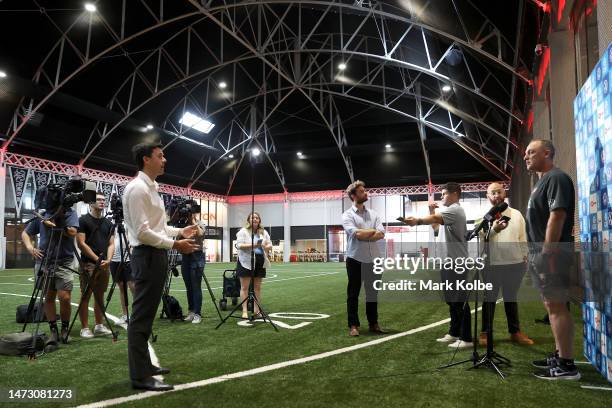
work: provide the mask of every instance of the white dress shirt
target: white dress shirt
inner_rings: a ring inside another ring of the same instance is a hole
[[[139,171],[138,175],[127,185],[124,191],[123,196],[124,222],[128,233],[128,239],[132,247],[144,245],[165,249],[171,249],[174,242],[173,237],[179,234],[180,229],[168,226],[163,200],[158,192],[158,183],[152,180],[143,172]]]

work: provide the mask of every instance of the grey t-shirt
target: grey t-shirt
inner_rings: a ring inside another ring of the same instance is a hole
[[[468,257],[467,242],[465,236],[467,231],[466,224],[466,217],[464,209],[458,203],[454,203],[440,212],[440,214],[443,218],[445,224],[443,224],[446,247],[446,256],[453,258],[463,258]]]

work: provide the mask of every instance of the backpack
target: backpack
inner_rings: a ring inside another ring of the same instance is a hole
[[[44,309],[44,306],[42,302],[38,302],[33,305],[35,306],[28,317],[27,312],[29,305],[21,305],[17,306],[16,311],[16,323],[36,323],[35,319],[41,308]],[[46,314],[43,309],[41,314],[41,318],[40,322],[46,322],[47,320]]]
[[[163,314],[172,321],[177,320],[183,320],[184,316],[180,304],[176,298],[170,295],[162,295],[163,310]]]
[[[7,355],[11,356],[28,355],[43,351],[48,340],[47,336],[42,333],[37,334],[34,350],[32,348],[32,334],[28,332],[21,332],[17,333],[12,333],[0,336],[0,355]]]

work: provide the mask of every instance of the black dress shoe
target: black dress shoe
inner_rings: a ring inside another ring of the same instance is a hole
[[[170,373],[170,369],[161,367],[157,367],[153,366],[152,375],[152,376],[169,374]]]
[[[132,380],[132,389],[142,389],[152,391],[168,391],[173,389],[173,386],[160,381],[152,377],[149,377],[142,380]]]

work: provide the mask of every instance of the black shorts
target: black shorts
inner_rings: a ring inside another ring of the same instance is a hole
[[[264,255],[260,254],[255,254],[255,272],[253,275],[254,277],[263,278],[266,276],[266,270],[263,266],[265,260]],[[238,260],[236,271],[237,276],[241,278],[246,278],[251,277],[251,270],[246,268],[242,266]]]
[[[110,269],[113,280],[117,282],[129,281],[133,280],[131,272],[130,263],[128,262],[124,262],[122,269],[119,274],[118,268],[119,269],[120,262],[110,262]]]
[[[560,302],[567,302],[569,299],[570,275],[574,264],[573,253],[567,252],[559,252],[554,254],[543,254],[541,253],[529,255],[529,270],[533,281],[540,291],[545,300]]]

